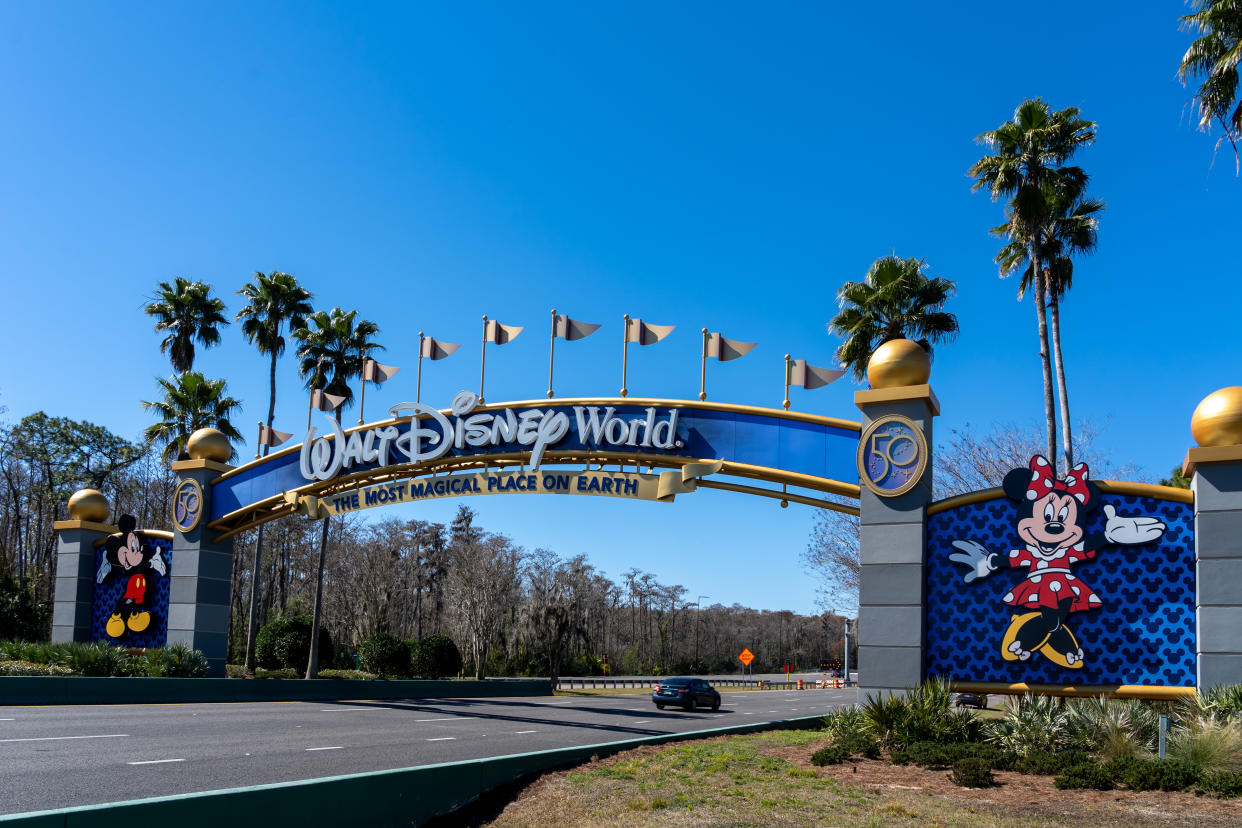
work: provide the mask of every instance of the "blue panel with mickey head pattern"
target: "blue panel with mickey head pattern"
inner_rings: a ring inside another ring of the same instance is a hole
[[[128,647],[143,648],[164,646],[167,639],[167,623],[172,565],[172,543],[170,539],[150,535],[134,528],[132,518],[126,514],[120,521],[121,532],[96,549],[96,572],[90,633],[90,640]]]

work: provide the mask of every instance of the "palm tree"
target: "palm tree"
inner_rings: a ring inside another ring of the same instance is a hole
[[[1047,291],[1053,361],[1061,415],[1062,442],[1067,468],[1073,468],[1073,439],[1067,387],[1061,344],[1059,309],[1061,298],[1072,288],[1073,270],[1072,256],[1093,253],[1098,241],[1098,214],[1106,207],[1105,202],[1084,196],[1085,181],[1063,180],[1061,189],[1045,193],[1050,211],[1039,228],[1035,246],[1043,263],[1043,278]],[[1033,283],[1033,264],[1027,244],[1010,236],[1012,221],[993,229],[991,234],[1010,239],[995,258],[1004,277],[1022,269],[1018,295],[1020,300]]]
[[[236,292],[249,301],[236,315],[236,321],[242,323],[242,330],[248,341],[257,346],[260,353],[270,356],[269,381],[270,385],[269,406],[266,423],[269,430],[273,427],[276,392],[276,370],[278,357],[284,353],[286,343],[282,330],[286,322],[294,330],[303,328],[306,316],[314,312],[310,302],[312,295],[289,274],[277,271],[266,274],[256,270],[254,280]],[[264,540],[264,525],[260,524],[252,571],[247,643],[245,657],[245,670],[253,673],[257,620],[258,579]],[[261,450],[265,457],[268,452],[269,446],[264,444]]]
[[[1196,30],[1202,35],[1193,42],[1183,57],[1179,69],[1179,77],[1184,85],[1188,77],[1206,76],[1193,98],[1199,103],[1199,129],[1207,133],[1215,121],[1225,130],[1222,140],[1229,139],[1235,154],[1235,175],[1242,173],[1242,160],[1239,156],[1238,140],[1242,139],[1242,100],[1235,104],[1239,91],[1239,63],[1242,59],[1242,0],[1190,0],[1195,12],[1181,17],[1181,29]]]
[[[168,353],[174,370],[180,374],[192,370],[195,355],[194,341],[198,341],[208,348],[218,344],[220,340],[218,326],[230,324],[223,314],[225,306],[221,300],[211,296],[211,286],[201,282],[193,282],[181,277],[176,277],[173,285],[163,281],[157,285],[157,296],[144,307],[146,314],[156,318],[155,331],[167,333],[160,346],[161,353]]]
[[[318,388],[346,399],[334,412],[339,424],[343,408],[354,398],[348,382],[352,379],[361,376],[365,359],[373,350],[384,350],[382,346],[370,340],[379,332],[378,326],[368,320],[354,321],[358,311],[344,312],[338,306],[330,312],[318,311],[307,317],[307,324],[292,333],[300,343],[297,354],[300,361],[299,370],[309,388]],[[306,678],[315,678],[318,674],[318,639],[322,608],[322,586],[330,517],[324,517],[322,526],[311,634],[311,642]]]
[[[1079,117],[1079,110],[1073,106],[1053,113],[1045,102],[1038,98],[1026,100],[1016,109],[1012,120],[979,136],[978,140],[996,153],[983,157],[971,167],[969,174],[975,179],[972,190],[988,187],[993,199],[1010,196],[1007,235],[1027,248],[1031,265],[1043,377],[1048,458],[1056,457],[1056,417],[1046,309],[1047,288],[1038,244],[1041,227],[1049,214],[1048,194],[1075,181],[1085,185],[1086,176],[1080,168],[1064,165],[1075,151],[1094,142],[1095,123]]]
[[[157,382],[163,393],[163,400],[141,402],[142,407],[155,412],[161,419],[146,429],[143,436],[154,445],[163,445],[162,459],[166,463],[174,459],[187,459],[186,448],[189,437],[200,428],[211,427],[219,430],[235,443],[244,440],[228,418],[241,405],[240,401],[226,395],[226,380],[207,380],[200,372],[188,371],[168,379],[157,378]],[[236,457],[238,452],[234,449],[231,457]]]
[[[901,259],[894,254],[876,260],[870,267],[863,282],[846,282],[838,292],[841,310],[829,324],[830,329],[845,340],[835,353],[841,365],[851,371],[856,381],[864,378],[870,356],[884,342],[901,338],[915,339],[930,355],[934,342],[951,340],[959,330],[955,315],[941,310],[955,290],[954,282],[943,278],[928,278],[924,273],[924,262],[915,258]]]

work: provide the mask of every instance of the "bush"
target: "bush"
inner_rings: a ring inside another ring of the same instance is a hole
[[[377,674],[351,669],[347,670],[343,669],[329,669],[319,671],[319,677],[324,678],[358,680],[373,680],[381,678]]]
[[[22,591],[17,580],[7,577],[0,577],[0,639],[18,639],[33,641],[46,636],[50,615],[48,602],[36,601],[28,590]]]
[[[842,707],[825,716],[823,722],[825,732],[830,736],[836,739],[861,735],[869,735],[867,720],[862,711],[855,707]]]
[[[1188,719],[1180,726],[1170,731],[1168,745],[1168,757],[1208,771],[1222,771],[1237,772],[1242,771],[1242,722],[1216,712],[1209,712],[1203,715]]]
[[[423,638],[419,644],[413,671],[416,676],[434,679],[457,675],[462,667],[462,659],[458,648],[448,636],[441,634],[433,634]]]
[[[1126,700],[1110,699],[1100,696],[1068,700],[1065,704],[1066,716],[1066,733],[1069,742],[1106,760],[1129,757],[1140,757],[1154,751],[1158,739],[1159,713],[1149,704],[1134,699]]]
[[[842,746],[834,744],[817,750],[812,754],[811,759],[812,764],[819,766],[825,766],[829,765],[840,764],[850,758],[850,752]]]
[[[85,676],[98,677],[124,676],[129,674],[129,659],[125,650],[102,643],[80,644],[72,648],[68,653],[69,665],[75,673]]]
[[[1056,752],[1070,746],[1069,733],[1067,729],[1068,717],[1065,701],[1057,697],[1028,695],[1015,699],[1009,698],[1004,705],[1005,718],[992,723],[991,741],[1024,757],[1032,751]]]
[[[982,759],[976,758],[963,758],[954,763],[950,775],[954,783],[962,787],[977,788],[991,787],[996,784],[988,763]]]
[[[1224,797],[1237,797],[1242,796],[1242,773],[1222,771],[1213,773],[1204,774],[1199,781],[1198,790]]]
[[[388,633],[376,633],[364,639],[359,646],[360,665],[363,670],[385,676],[408,676],[410,671],[410,651],[407,645],[395,636]]]
[[[1037,750],[1030,752],[1016,764],[1016,770],[1023,774],[1040,775],[1054,775],[1059,774],[1074,766],[1093,763],[1091,756],[1083,751],[1073,750],[1067,750],[1055,753],[1043,750]]]
[[[1107,770],[1096,763],[1084,762],[1067,767],[1061,774],[1054,777],[1053,784],[1057,789],[1079,789],[1110,790],[1115,787],[1114,780]]]
[[[1199,781],[1200,771],[1194,766],[1175,760],[1143,759],[1135,758],[1128,761],[1106,763],[1105,768],[1113,778],[1135,791],[1161,790],[1168,791],[1177,791],[1184,790]]]
[[[146,676],[201,678],[207,676],[208,662],[204,654],[200,651],[192,649],[182,642],[158,649],[149,650],[146,655]]]
[[[311,634],[311,617],[297,615],[282,617],[263,626],[256,637],[256,661],[258,666],[269,670],[290,669],[302,674],[308,666]],[[321,664],[332,664],[333,645],[328,631],[321,626],[319,637],[319,660]]]
[[[0,676],[65,676],[72,675],[73,671],[67,667],[58,665],[40,664],[19,660],[5,660],[0,662]]]
[[[838,738],[835,743],[846,750],[851,755],[862,755],[870,759],[877,759],[880,754],[880,744],[868,734],[856,733]]]
[[[1018,758],[1010,752],[992,745],[977,743],[954,743],[916,742],[903,749],[894,749],[889,758],[895,764],[916,764],[932,770],[950,768],[963,759],[977,759],[985,763],[989,769],[1000,770],[1012,770]]]

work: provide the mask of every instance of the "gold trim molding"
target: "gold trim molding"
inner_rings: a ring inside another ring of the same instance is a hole
[[[1134,685],[1064,685],[991,682],[952,681],[954,691],[978,692],[990,694],[1008,694],[1017,695],[1029,693],[1045,695],[1076,697],[1097,697],[1102,695],[1112,698],[1130,698],[1154,700],[1175,700],[1195,697],[1197,688],[1185,687]]]
[[[118,532],[118,528],[114,525],[73,519],[71,520],[54,521],[53,528],[55,532],[74,530],[81,530],[111,534]]]
[[[1188,450],[1181,470],[1184,477],[1191,478],[1195,472],[1197,465],[1207,463],[1242,461],[1242,445],[1231,445],[1227,446],[1193,447]]]
[[[225,463],[207,459],[175,460],[171,465],[171,470],[175,472],[186,471],[191,471],[204,469],[219,472],[223,474],[227,473],[241,467],[235,467]]]
[[[855,403],[860,409],[865,405],[884,402],[895,402],[921,400],[926,402],[933,416],[938,416],[940,412],[940,405],[938,399],[928,384],[909,386],[903,386],[888,388],[859,390],[855,392]]]

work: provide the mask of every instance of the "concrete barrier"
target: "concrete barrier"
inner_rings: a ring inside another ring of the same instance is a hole
[[[267,679],[72,677],[25,676],[21,677],[0,677],[0,706],[39,705],[245,702],[284,701],[323,701],[373,699],[488,697],[517,696],[549,696],[554,693],[550,679],[486,679],[481,681],[423,680]]]
[[[181,828],[217,828],[223,824],[270,822],[277,824],[330,824],[379,826],[418,825],[467,805],[490,790],[528,776],[583,762],[594,756],[607,756],[641,746],[774,729],[815,727],[822,721],[822,715],[771,722],[764,722],[497,757],[317,779],[11,815],[0,817],[0,825],[36,828],[123,828],[146,824],[174,824]]]

